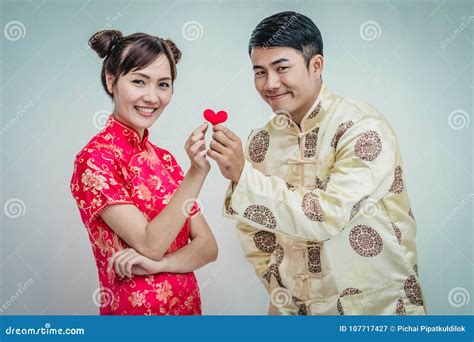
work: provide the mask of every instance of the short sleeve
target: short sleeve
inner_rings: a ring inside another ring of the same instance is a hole
[[[107,153],[99,151],[80,153],[75,160],[73,174],[70,185],[72,194],[79,208],[82,218],[85,223],[90,223],[95,219],[109,206],[113,204],[134,204],[129,193],[126,189],[122,173],[117,161]]]

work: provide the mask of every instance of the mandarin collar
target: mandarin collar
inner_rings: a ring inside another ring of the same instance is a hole
[[[144,129],[143,139],[140,138],[140,135],[135,129],[120,121],[112,114],[108,118],[106,125],[106,130],[112,130],[116,134],[123,138],[123,140],[135,148],[143,149],[148,141],[149,133],[148,129]]]
[[[292,132],[300,136],[305,134],[309,132],[318,126],[328,109],[330,100],[334,95],[325,85],[326,84],[322,83],[320,91],[314,103],[313,104],[303,117],[300,123],[300,129],[298,126],[288,115],[277,115],[273,118],[272,125],[273,127],[277,127],[279,129],[283,129],[287,128]]]
[[[328,107],[328,101],[333,95],[331,91],[322,83],[320,91],[315,101],[311,107],[303,117],[300,124],[301,129],[304,134],[314,129],[321,122],[327,111]]]

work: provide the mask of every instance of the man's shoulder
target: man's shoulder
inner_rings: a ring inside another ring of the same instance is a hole
[[[373,120],[382,122],[387,123],[386,119],[379,109],[372,105],[364,101],[359,100],[348,96],[336,96],[332,104],[328,109],[331,113],[332,111],[334,115],[330,115],[331,119],[336,121],[345,122],[350,121],[354,123],[363,120]]]

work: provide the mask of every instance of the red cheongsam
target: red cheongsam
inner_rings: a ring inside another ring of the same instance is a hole
[[[153,220],[168,203],[183,179],[183,172],[173,156],[167,151],[156,146],[148,141],[148,130],[145,130],[142,141],[136,131],[110,115],[105,128],[93,138],[76,156],[73,174],[70,185],[73,196],[77,203],[82,220],[87,230],[98,270],[100,286],[100,314],[105,315],[201,315],[200,293],[194,273],[163,273],[146,276],[135,276],[131,279],[121,280],[113,269],[107,273],[108,260],[115,252],[129,247],[104,221],[100,215],[108,206],[116,204],[126,204],[135,205],[149,221]],[[189,218],[165,254],[172,253],[188,244],[190,232]],[[195,202],[190,213],[190,217],[200,211]]]

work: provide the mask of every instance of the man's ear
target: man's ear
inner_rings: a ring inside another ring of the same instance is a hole
[[[324,67],[324,58],[322,55],[318,54],[314,56],[313,56],[311,60],[310,59],[309,68],[310,72],[315,74],[317,78],[320,78],[322,74]]]
[[[107,89],[110,94],[113,94],[113,86],[115,81],[115,77],[113,75],[106,73],[106,81]]]

